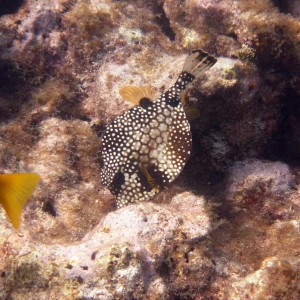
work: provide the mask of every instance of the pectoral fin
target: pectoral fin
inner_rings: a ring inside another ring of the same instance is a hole
[[[198,109],[198,108],[195,107],[195,105],[192,105],[189,103],[188,102],[186,94],[186,91],[183,91],[180,99],[183,106],[184,110],[186,114],[186,116],[189,121],[194,120],[200,117],[200,113]]]
[[[161,192],[160,191],[161,189],[158,183],[156,183],[155,179],[150,175],[146,167],[142,167],[141,169],[147,180],[153,191],[154,189],[155,193]]]
[[[198,109],[194,107],[184,107],[184,110],[186,114],[187,119],[190,121],[194,120],[200,117],[200,113]]]

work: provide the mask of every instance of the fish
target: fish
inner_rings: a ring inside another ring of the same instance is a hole
[[[7,214],[14,228],[17,229],[19,228],[22,211],[23,207],[27,201],[33,193],[37,185],[40,180],[40,176],[35,173],[15,173],[11,174],[0,174],[0,203],[3,207]]]
[[[184,64],[182,71],[174,85],[154,101],[154,93],[149,86],[126,86],[120,89],[121,96],[136,105],[116,117],[111,124],[107,126],[102,139],[102,158],[103,164],[101,174],[101,182],[109,189],[116,199],[117,208],[121,208],[130,204],[148,201],[161,191],[178,177],[190,156],[192,144],[192,136],[189,122],[183,99],[187,86],[215,64],[218,59],[203,50],[199,49],[191,52]]]

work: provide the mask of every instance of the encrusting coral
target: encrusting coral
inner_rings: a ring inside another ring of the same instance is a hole
[[[300,29],[298,1],[166,0],[145,1],[79,0],[40,1],[24,0],[0,7],[0,173],[37,172],[42,179],[35,193],[25,207],[19,232],[14,231],[8,221],[4,211],[0,209],[0,299],[166,299],[300,299],[299,276],[300,163],[299,120],[300,104]],[[131,106],[118,95],[122,85],[150,85],[158,96],[174,83],[189,52],[200,47],[219,58],[217,64],[190,86],[186,94],[185,102],[200,111],[199,118],[192,120],[193,151],[190,159],[178,179],[151,202],[133,205],[117,210],[113,196],[100,182],[102,135],[106,126],[118,115]]]

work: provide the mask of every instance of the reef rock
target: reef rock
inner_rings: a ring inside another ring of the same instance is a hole
[[[295,177],[291,172],[289,168],[286,164],[279,162],[265,162],[254,160],[250,160],[248,161],[238,162],[228,169],[229,176],[228,177],[228,188],[226,191],[226,197],[228,201],[232,203],[234,211],[235,210],[258,204],[256,202],[264,202],[266,199],[278,197],[285,198],[291,191],[291,190],[295,185]]]
[[[190,285],[197,287],[205,286],[214,272],[214,265],[210,257],[203,250],[197,249],[193,246],[210,231],[209,213],[206,209],[205,200],[188,193],[175,196],[168,208],[149,203],[130,206],[108,214],[101,222],[78,243],[71,245],[52,245],[38,244],[31,242],[28,233],[21,237],[15,236],[13,244],[9,241],[9,237],[3,234],[1,248],[8,244],[14,249],[18,248],[18,253],[14,254],[15,265],[7,266],[7,257],[2,258],[1,268],[2,272],[2,294],[14,299],[21,299],[25,288],[31,290],[30,295],[39,295],[39,299],[70,299],[71,295],[77,299],[83,297],[99,299],[124,299],[139,298],[146,295],[158,298],[167,298],[169,293],[169,285],[174,285],[174,289],[183,290]],[[190,204],[193,208],[193,214],[187,214],[187,208],[182,203]],[[177,278],[181,273],[187,280]]]
[[[260,269],[246,276],[243,280],[233,283],[229,299],[248,299],[246,298],[255,299],[296,299],[300,296],[297,286],[297,278],[299,274],[299,261],[297,261],[295,267],[295,261],[290,261],[283,259],[279,259],[276,257],[271,257],[264,260]]]
[[[0,208],[0,299],[257,299],[300,299],[299,279],[300,161],[299,121],[300,109],[300,43],[299,1],[261,0],[186,0],[121,1],[105,0],[11,1],[3,0],[0,9],[0,172],[5,173],[34,171],[39,173],[42,179],[34,195],[26,204],[19,232],[14,231]],[[107,124],[131,105],[119,96],[119,88],[127,84],[152,86],[158,95],[174,83],[189,51],[200,47],[218,57],[216,65],[190,86],[185,100],[200,112],[200,117],[191,121],[193,148],[191,157],[178,179],[149,203],[143,203],[116,210],[113,196],[100,182],[101,160],[101,138]]]

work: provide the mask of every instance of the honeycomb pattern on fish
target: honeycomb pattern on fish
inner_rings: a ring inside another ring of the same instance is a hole
[[[125,206],[131,203],[137,203],[148,200],[177,178],[185,165],[190,155],[192,144],[192,138],[189,124],[180,97],[188,84],[198,77],[187,71],[183,70],[174,86],[155,101],[145,97],[139,100],[139,104],[120,115],[109,125],[104,133],[102,155],[104,164],[101,175],[102,183],[106,185],[115,196],[118,208]],[[196,55],[200,56],[197,61],[204,60],[198,68],[206,69],[216,62],[215,58],[201,50]],[[189,64],[186,68],[190,69]]]

